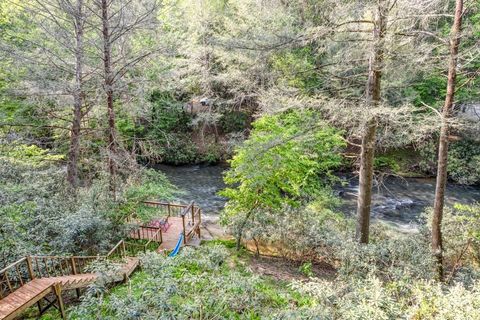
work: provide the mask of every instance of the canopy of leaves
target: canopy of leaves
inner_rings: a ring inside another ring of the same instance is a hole
[[[340,152],[345,145],[339,132],[318,119],[312,111],[290,111],[285,113],[259,118],[253,125],[253,129],[249,138],[230,162],[232,168],[225,174],[225,182],[231,186],[221,193],[229,199],[226,211],[227,216],[258,209],[274,210],[281,208],[284,204],[295,205],[300,204],[302,200],[314,198],[326,190],[329,181],[333,179],[331,171],[341,165],[342,159]]]

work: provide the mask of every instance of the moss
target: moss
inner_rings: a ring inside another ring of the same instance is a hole
[[[420,154],[416,150],[409,148],[402,149],[397,149],[376,155],[375,164],[377,170],[389,172],[405,177],[424,177],[427,175],[418,168],[418,164],[420,160]]]

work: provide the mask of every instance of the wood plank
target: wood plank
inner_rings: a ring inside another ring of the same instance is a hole
[[[170,224],[171,224],[167,231],[162,234],[163,238],[163,241],[158,251],[168,250],[172,250],[175,246],[178,240],[180,235],[183,231],[183,229],[182,218],[178,217],[170,217],[169,220]]]
[[[13,319],[19,315],[24,310],[34,304],[45,296],[51,292],[51,282],[40,279],[34,279],[18,289],[14,292],[5,298],[0,301],[0,319],[4,320],[9,319]]]
[[[12,293],[0,300],[0,320],[8,320],[13,319],[21,315],[24,310],[33,305],[52,292],[54,286],[56,286],[57,296],[65,289],[76,289],[90,285],[97,279],[97,275],[92,273],[83,273],[71,275],[49,277],[49,273],[48,266],[46,266],[46,274],[38,274],[39,278],[36,278],[24,284]],[[187,230],[189,237],[194,237],[195,228],[200,224],[201,216],[198,217],[196,224],[192,223],[189,213],[184,220],[180,217],[173,216],[168,219],[170,226],[166,232],[162,232],[163,241],[157,252],[165,252],[174,248],[181,234],[183,234]],[[140,262],[138,258],[134,257],[127,257],[121,267],[117,277],[112,281],[122,281],[132,273],[138,266]],[[156,228],[144,228],[140,234],[136,232],[132,232],[131,237],[135,239],[140,239],[149,240],[154,239],[158,229]],[[90,257],[55,257],[63,259],[77,259],[82,264],[100,258],[96,256]],[[35,261],[35,267],[40,270],[40,263],[45,263],[47,259],[54,257],[40,256],[32,256]],[[177,205],[182,207],[182,212],[189,208],[194,208],[192,202],[189,206]],[[32,263],[28,263],[31,278],[33,273]],[[172,204],[167,204],[169,209],[177,206]],[[185,231],[184,229],[183,222],[188,223]],[[60,268],[63,272],[62,260],[60,260]],[[196,241],[192,241],[191,245],[197,245]],[[73,263],[72,270],[77,266]],[[26,257],[27,261],[32,258]]]

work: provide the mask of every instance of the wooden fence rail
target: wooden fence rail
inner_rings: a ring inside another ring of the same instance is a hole
[[[41,256],[37,255],[27,256],[9,265],[0,271],[0,299],[4,298],[25,284],[36,278],[41,278],[82,274],[87,272],[89,267],[93,261],[105,259],[122,259],[128,256],[133,256],[140,252],[145,252],[149,250],[156,250],[163,242],[163,232],[160,226],[139,225],[130,235],[130,238],[146,240],[145,244],[134,243],[121,240],[104,256]],[[163,216],[168,220],[169,217],[181,218],[184,245],[191,240],[195,233],[200,237],[201,209],[195,205],[193,201],[187,205],[164,202],[146,201],[145,205],[158,208],[158,216]],[[134,215],[128,220],[132,222],[138,221]]]

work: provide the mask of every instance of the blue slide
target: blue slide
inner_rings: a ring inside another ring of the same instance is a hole
[[[171,253],[170,252],[169,257],[173,257],[177,255],[180,249],[181,245],[183,241],[183,233],[180,233],[180,236],[175,247]]]

